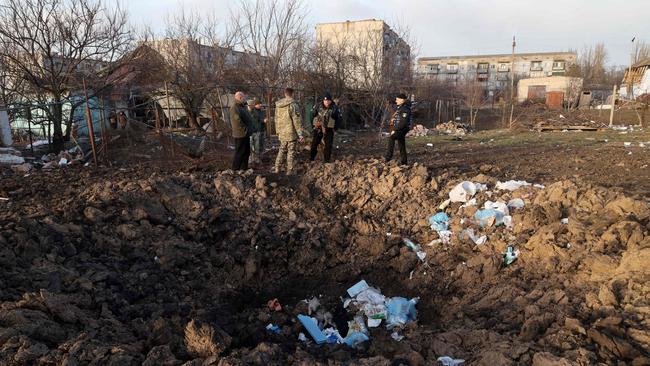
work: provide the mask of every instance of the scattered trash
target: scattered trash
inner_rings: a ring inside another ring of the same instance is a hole
[[[519,250],[513,250],[513,246],[508,246],[506,251],[507,252],[503,253],[504,263],[507,266],[514,262],[518,258],[519,254]]]
[[[307,331],[317,344],[322,344],[327,342],[327,338],[319,328],[317,320],[315,318],[299,314],[297,319],[300,321]]]
[[[68,165],[68,160],[65,158],[61,158],[58,163],[59,166],[63,166]]]
[[[300,331],[298,338],[301,342],[307,342],[307,338],[305,334],[301,332]]]
[[[473,228],[466,228],[461,234],[461,239],[463,239],[466,237],[470,239],[473,243],[477,245],[481,245],[485,244],[486,241],[487,243],[487,236],[485,235],[479,236],[481,237],[476,237]]]
[[[476,198],[472,198],[464,204],[460,206],[463,208],[469,207],[476,206],[477,202]]]
[[[463,181],[457,185],[451,190],[449,194],[450,202],[461,202],[465,203],[474,196],[477,192],[482,191],[487,189],[487,186],[483,185],[479,183],[476,184],[468,181]]]
[[[410,321],[415,320],[417,315],[417,311],[415,306],[420,298],[416,298],[409,300],[402,297],[393,297],[386,303],[387,313],[387,327],[390,329],[396,326],[400,326],[404,325]]]
[[[447,214],[443,212],[439,212],[429,218],[429,222],[432,229],[436,231],[443,231],[448,230],[448,227],[450,219]]]
[[[400,341],[405,338],[404,337],[404,336],[399,334],[397,331],[393,331],[395,332],[391,333],[391,338],[399,342]]]
[[[267,303],[267,307],[272,311],[278,312],[282,310],[282,307],[277,298],[275,298],[273,299],[268,301]]]
[[[368,289],[369,289],[369,285],[367,284],[365,280],[361,280],[356,284],[349,288],[347,291],[350,297],[355,297],[360,293]]]
[[[454,359],[448,356],[442,356],[436,360],[444,366],[456,366],[461,364],[465,362],[465,360],[461,359]]]
[[[308,311],[309,315],[316,312],[316,311],[320,305],[320,302],[317,297],[313,297],[312,299],[308,300],[304,300],[308,305]]]
[[[519,198],[513,198],[515,199],[511,199],[507,204],[508,209],[509,208],[516,209],[520,209],[525,207],[525,203],[524,203],[523,199]]]
[[[427,143],[426,146],[431,147],[433,147],[433,144],[431,143]]]
[[[569,218],[563,218],[559,221],[563,224],[568,224],[569,222]]]
[[[266,330],[270,332],[275,334],[279,334],[281,333],[281,329],[278,326],[271,323],[270,323],[266,326]]]
[[[329,327],[331,328],[327,328],[322,331],[324,335],[325,335],[327,339],[327,343],[332,344],[340,344],[344,343],[344,339],[339,333],[337,329],[333,328]]]
[[[442,202],[440,206],[438,207],[441,211],[446,209],[449,205],[451,203],[451,199],[448,199],[443,202]]]
[[[367,341],[369,341],[369,337],[365,334],[360,332],[356,332],[348,334],[344,340],[345,344],[352,348],[359,348],[359,346],[363,343]]]
[[[633,144],[630,142],[624,142],[624,146],[627,147],[629,147]]]
[[[494,225],[498,226],[504,223],[503,220],[505,216],[502,212],[495,209],[485,209],[476,211],[474,216],[478,224],[482,227],[490,227]]]
[[[521,188],[522,187],[531,185],[531,184],[525,181],[521,181],[509,180],[511,181],[504,182],[500,182],[500,181],[496,183],[496,189],[500,190],[504,190],[515,191]]]
[[[417,257],[419,258],[421,262],[424,262],[424,260],[426,256],[426,252],[425,252],[421,250],[421,246],[418,244],[413,243],[410,239],[406,238],[403,238],[403,242],[404,242],[406,246],[416,253]]]
[[[487,200],[484,205],[484,209],[492,209],[496,210],[500,212],[505,216],[509,215],[509,210],[506,204],[506,203],[500,201],[494,202]]]

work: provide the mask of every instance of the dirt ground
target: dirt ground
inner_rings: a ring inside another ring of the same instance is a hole
[[[50,171],[35,171],[26,177],[4,171],[0,185],[0,237],[0,364],[13,365],[434,365],[441,355],[466,360],[465,365],[650,365],[650,167],[650,132],[624,131],[546,133],[487,131],[462,137],[431,136],[408,139],[409,167],[383,163],[384,141],[369,132],[337,136],[334,164],[306,164],[306,151],[302,151],[300,173],[292,177],[268,173],[275,151],[268,151],[264,164],[244,174],[227,171],[231,151],[226,144],[212,144],[200,160],[170,155],[155,147],[155,138],[116,145],[110,151],[112,161],[95,168],[78,165]],[[329,313],[343,337],[354,314],[342,306],[348,288],[363,278],[387,296],[419,297],[417,319],[396,331],[405,338],[395,341],[384,325],[369,330],[370,340],[357,349],[335,344],[318,345],[297,339],[305,332],[295,316],[310,312],[304,299],[319,298],[320,304],[314,315],[325,324]],[[443,241],[427,222],[456,185],[465,180],[487,185],[487,190],[475,194],[476,206],[452,203],[443,210],[450,216],[451,241]],[[479,226],[472,218],[487,200],[508,202],[520,197],[525,207],[511,210],[512,226]],[[496,189],[496,183],[513,179],[539,184],[512,191]],[[419,244],[427,257],[422,261],[403,244],[402,237]],[[520,255],[513,264],[505,265],[502,254],[511,245]],[[467,228],[487,237],[487,243],[477,245],[463,233]],[[271,311],[265,304],[277,297],[283,310]],[[265,330],[268,323],[279,325],[279,334]]]

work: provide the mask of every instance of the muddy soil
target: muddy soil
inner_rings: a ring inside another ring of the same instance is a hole
[[[617,159],[630,156],[618,146],[558,146],[532,143],[521,146],[485,146],[490,140],[436,145],[433,150],[424,143],[409,142],[413,164],[403,168],[370,157],[383,149],[359,137],[358,143],[342,144],[336,156],[347,160],[303,167],[300,175],[290,178],[265,173],[267,166],[241,174],[213,169],[219,164],[201,162],[173,168],[145,163],[91,169],[78,166],[49,172],[36,172],[27,177],[5,175],[0,182],[0,196],[10,198],[0,203],[0,365],[283,365],[290,364],[431,365],[442,355],[466,360],[467,365],[650,365],[650,210],[646,200],[649,182],[636,176],[620,177]],[[370,329],[370,339],[361,349],[301,342],[297,337],[304,330],[295,317],[309,310],[303,299],[317,298],[338,323],[352,318],[341,306],[346,289],[363,278],[387,296],[420,297],[417,320],[399,331],[406,338],[397,342],[384,327]],[[477,194],[477,203],[522,198],[526,207],[512,211],[513,227],[481,227],[470,221],[478,207],[453,203],[444,210],[451,218],[452,241],[443,245],[427,222],[455,185],[465,180],[487,184],[489,191]],[[545,184],[544,189],[528,186],[512,192],[494,189],[496,182],[515,178]],[[624,166],[647,173],[647,157],[637,150]],[[424,263],[401,242],[405,236],[422,245],[427,255]],[[469,227],[489,238],[480,246],[459,234]],[[506,266],[501,255],[509,245],[521,252],[516,262]],[[276,297],[284,307],[279,313],[268,309],[265,302]],[[271,322],[281,327],[277,335],[264,328]],[[573,156],[587,161],[573,165],[565,163]]]

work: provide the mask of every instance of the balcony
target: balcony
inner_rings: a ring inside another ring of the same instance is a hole
[[[532,63],[531,61],[530,71],[543,71],[543,66],[541,61],[533,61]]]

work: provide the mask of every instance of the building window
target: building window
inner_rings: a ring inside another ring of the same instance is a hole
[[[484,73],[488,73],[489,67],[490,66],[489,63],[479,63],[477,66],[477,72],[482,74]]]
[[[439,65],[437,64],[428,64],[430,65],[426,65],[426,71],[430,73],[438,73],[438,71]]]
[[[446,67],[447,72],[450,73],[457,73],[459,68],[459,65],[457,64],[447,64]]]
[[[530,70],[533,71],[539,71],[543,70],[542,63],[542,61],[532,61],[531,64]]]
[[[553,70],[565,70],[565,61],[554,61],[552,66]]]
[[[506,72],[510,71],[509,68],[509,64],[507,63],[500,63],[498,67],[498,72]]]

